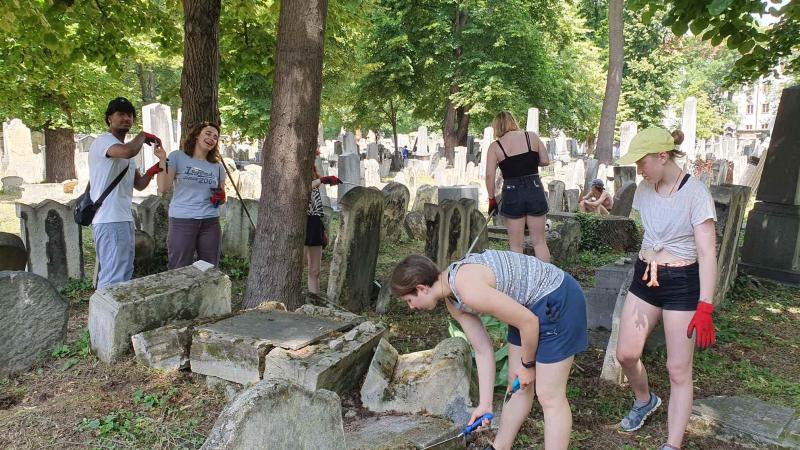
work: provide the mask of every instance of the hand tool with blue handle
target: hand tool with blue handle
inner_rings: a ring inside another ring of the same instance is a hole
[[[443,444],[460,438],[465,437],[474,431],[479,427],[482,426],[484,421],[488,421],[491,422],[494,416],[492,413],[486,413],[476,419],[473,423],[466,426],[461,433],[456,436],[449,438],[431,445],[423,448],[422,450],[427,450],[439,446]]]
[[[510,391],[507,390],[505,396],[504,395],[503,407],[505,407],[506,401],[508,397],[509,393],[513,395],[515,393],[521,388],[521,386],[518,378],[515,378]]]

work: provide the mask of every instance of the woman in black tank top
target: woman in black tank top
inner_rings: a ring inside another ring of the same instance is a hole
[[[503,111],[496,116],[492,123],[496,140],[487,150],[486,161],[486,185],[489,196],[489,214],[493,215],[498,213],[503,216],[508,232],[510,249],[519,253],[523,252],[524,235],[526,224],[529,230],[536,257],[546,262],[550,262],[550,253],[545,240],[545,226],[548,207],[542,183],[539,177],[538,167],[550,165],[549,156],[543,143],[535,133],[521,130],[511,112]],[[503,184],[499,210],[498,203],[495,199],[496,181],[496,171],[499,167],[502,174]]]

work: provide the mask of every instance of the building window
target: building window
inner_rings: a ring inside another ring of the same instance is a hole
[[[768,127],[768,123],[762,123],[761,125],[761,129],[767,129]]]
[[[748,104],[746,110],[746,114],[753,114],[754,112],[754,105],[752,104]]]
[[[762,113],[768,113],[769,111],[769,105],[768,103],[764,103],[763,105],[762,103]]]
[[[745,128],[747,130],[751,130],[753,129],[753,125],[749,124],[747,124]]]

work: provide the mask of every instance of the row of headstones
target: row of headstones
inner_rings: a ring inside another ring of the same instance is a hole
[[[74,200],[64,203],[49,199],[33,204],[16,202],[16,213],[20,220],[21,238],[24,243],[27,259],[26,264],[28,271],[46,278],[55,286],[60,288],[66,285],[70,278],[81,279],[85,278],[82,238],[83,231],[81,226],[75,223],[73,216]],[[142,237],[147,236],[145,246],[150,254],[139,254],[136,259],[149,256],[153,253],[166,253],[166,240],[168,225],[168,198],[156,196],[149,196],[139,203],[133,203],[133,209],[137,231]]]

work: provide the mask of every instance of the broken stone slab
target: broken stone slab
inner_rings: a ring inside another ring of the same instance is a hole
[[[622,312],[632,278],[632,271],[630,277],[623,282],[619,289],[612,316],[611,325],[611,333],[609,337],[604,357],[600,378],[604,380],[608,381],[621,385],[623,381],[623,373],[616,356],[616,351],[619,333],[620,320]]]
[[[241,384],[257,383],[262,377],[266,354],[275,347],[297,350],[314,343],[334,332],[351,328],[353,324],[348,321],[340,321],[275,310],[271,311],[253,309],[215,323],[196,327],[193,333],[190,355],[191,370],[196,373],[213,376]]]
[[[189,350],[192,332],[191,322],[186,321],[164,326],[156,329],[133,335],[131,339],[134,352],[138,361],[146,366],[156,369],[167,371],[176,371],[187,367],[189,362]]]
[[[321,449],[342,450],[346,448],[342,419],[340,399],[335,393],[324,390],[312,391],[288,380],[280,380],[268,379],[242,391],[219,415],[210,434],[201,449],[208,450],[282,449],[288,450]]]
[[[752,397],[726,396],[716,396],[695,401],[689,427],[692,432],[703,435],[710,435],[721,440],[752,448],[762,448],[766,445],[773,445],[783,448],[800,448],[800,436],[797,425],[798,421],[794,409],[768,403]]]
[[[66,334],[69,309],[69,302],[60,295],[49,281],[43,277],[29,272],[13,271],[0,271],[0,336],[0,375],[8,375],[28,370],[36,361],[40,352],[48,351],[63,342]]]
[[[364,321],[364,317],[350,312],[344,309],[338,308],[331,304],[330,307],[319,306],[310,304],[304,304],[295,310],[294,312],[308,316],[350,323],[350,324],[354,326]]]
[[[318,345],[308,346],[298,350],[290,350],[282,348],[273,348],[265,357],[263,378],[285,378],[295,381],[309,389],[327,389],[343,396],[357,388],[368,368],[376,347],[386,333],[386,329],[383,325],[370,322],[363,322],[340,337]]]
[[[472,360],[469,344],[462,338],[455,337],[443,340],[434,349],[401,355],[385,340],[378,345],[361,389],[361,398],[363,406],[374,412],[396,411],[406,413],[416,413],[427,412],[431,414],[446,417],[457,423],[464,423],[468,420],[471,410],[470,382],[472,374]]]
[[[225,380],[212,376],[206,376],[206,386],[210,389],[224,394],[226,401],[231,402],[242,389],[242,385]]]
[[[103,362],[111,362],[131,351],[131,336],[145,331],[152,330],[177,321],[227,314],[231,311],[231,282],[227,275],[203,261],[198,261],[193,265],[112,285],[98,290],[90,297],[88,326],[90,333],[92,350]]]
[[[402,448],[413,449],[422,449],[460,434],[460,428],[448,420],[434,417],[419,415],[382,415],[368,418],[364,420],[356,421],[346,426],[345,436],[348,450],[386,450]],[[438,450],[465,449],[465,441],[456,439],[435,448]]]
[[[586,298],[587,324],[590,329],[602,328],[612,330],[612,320],[621,288],[630,282],[633,276],[634,266],[631,262],[626,262],[623,258],[622,265],[614,263],[608,264],[597,269],[595,275],[595,286],[585,293]]]

